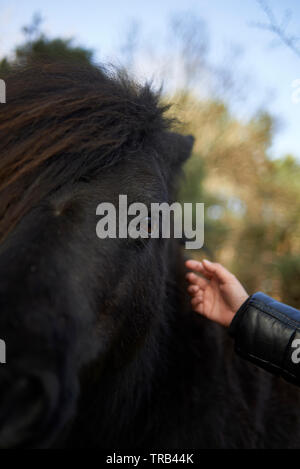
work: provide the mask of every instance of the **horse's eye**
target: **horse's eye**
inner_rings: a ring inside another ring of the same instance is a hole
[[[155,226],[152,227],[151,224],[151,217],[147,216],[141,222],[141,231],[142,231],[147,234],[150,235],[153,233],[151,232],[155,230]]]
[[[147,216],[141,220],[140,227],[141,233],[143,233],[149,237],[158,237],[159,227],[159,221],[155,219],[157,218],[155,217],[151,217]]]

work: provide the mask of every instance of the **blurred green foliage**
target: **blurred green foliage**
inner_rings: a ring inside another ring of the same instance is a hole
[[[225,106],[213,101],[199,101],[192,96],[189,100],[185,98],[180,107],[187,130],[197,137],[194,154],[185,167],[186,179],[181,191],[182,201],[202,201],[206,203],[205,220],[205,245],[199,257],[208,255],[211,259],[224,263],[245,285],[250,293],[260,290],[300,309],[300,164],[291,154],[278,159],[271,159],[268,154],[275,127],[271,117],[267,114],[261,113],[247,122],[240,122],[230,115]]]

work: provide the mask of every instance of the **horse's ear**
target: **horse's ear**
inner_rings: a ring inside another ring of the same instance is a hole
[[[182,135],[177,133],[173,133],[169,132],[169,144],[167,149],[168,153],[169,162],[172,167],[181,166],[191,155],[195,139],[192,135]]]

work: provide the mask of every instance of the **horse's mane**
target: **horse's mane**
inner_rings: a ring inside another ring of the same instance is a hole
[[[159,104],[159,93],[154,93],[149,85],[140,86],[129,79],[125,72],[113,71],[90,65],[77,65],[73,63],[43,63],[15,69],[6,77],[7,89],[7,104],[0,106],[0,198],[0,241],[11,230],[25,213],[48,193],[64,185],[82,179],[88,179],[104,166],[114,164],[124,153],[136,153],[149,137],[166,129],[170,123],[164,116],[165,107]]]

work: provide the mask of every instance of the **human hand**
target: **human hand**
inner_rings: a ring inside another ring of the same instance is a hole
[[[249,296],[237,278],[219,263],[214,263],[207,260],[200,262],[193,260],[186,261],[187,268],[200,273],[202,277],[193,273],[187,273],[186,277],[189,283],[188,291],[192,298],[191,302],[194,310],[207,318],[224,326],[229,326],[235,314],[239,308]]]

